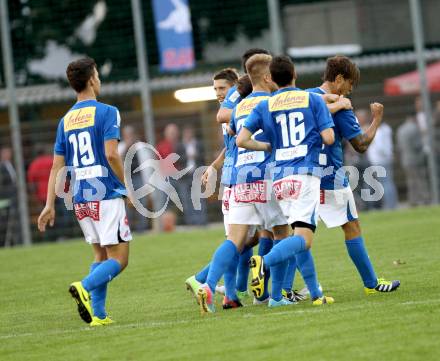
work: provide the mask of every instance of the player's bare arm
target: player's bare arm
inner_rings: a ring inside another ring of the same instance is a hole
[[[221,152],[215,160],[208,166],[207,170],[203,173],[202,178],[202,184],[205,185],[207,184],[209,179],[213,176],[214,172],[218,172],[223,165],[225,157],[226,148],[223,148]]]
[[[262,151],[270,152],[272,149],[270,144],[265,142],[257,141],[253,139],[252,138],[252,134],[247,128],[243,127],[239,133],[236,140],[236,146],[241,147],[249,150]]]
[[[334,102],[327,102],[326,100],[327,106],[331,114],[333,114],[339,111],[344,109],[349,110],[353,109],[350,99],[346,98],[343,96],[338,96],[338,100]],[[327,94],[327,96],[330,95],[335,95],[333,94]]]
[[[118,139],[111,139],[106,141],[105,142],[105,155],[108,162],[111,168],[120,181],[125,184],[124,178],[124,174],[123,163],[121,158],[118,152]]]
[[[224,108],[220,108],[218,111],[216,118],[217,122],[220,124],[225,123],[229,123],[232,113],[233,110],[232,109]]]
[[[383,117],[383,110],[384,108],[382,104],[378,103],[371,103],[370,107],[372,115],[372,122],[369,128],[365,132],[350,140],[350,142],[355,150],[360,153],[364,153],[366,151],[373,140],[380,125],[382,121]]]
[[[335,139],[335,134],[333,128],[327,128],[320,133],[321,135],[322,140],[325,145],[331,145],[334,143]]]
[[[39,231],[44,232],[46,229],[48,223],[51,227],[54,225],[55,217],[55,205],[56,195],[57,177],[60,171],[65,165],[65,160],[64,156],[54,154],[53,162],[49,177],[46,204],[44,208],[39,216],[38,221],[38,227]],[[58,187],[61,183],[63,182],[59,182]]]

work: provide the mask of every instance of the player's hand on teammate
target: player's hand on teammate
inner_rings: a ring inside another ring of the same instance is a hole
[[[336,94],[323,94],[322,97],[326,103],[327,104],[329,104],[337,102],[339,100],[340,96]]]
[[[55,219],[55,211],[54,207],[51,207],[45,206],[38,218],[38,228],[40,232],[44,232],[46,229],[47,224],[48,224],[52,227],[53,227]]]
[[[343,96],[340,96],[338,102],[341,104],[342,108],[342,109],[351,110],[353,109],[353,107],[350,99]]]
[[[375,103],[370,104],[370,107],[373,119],[376,121],[381,122],[383,117],[384,107],[381,103],[379,103],[375,102]]]

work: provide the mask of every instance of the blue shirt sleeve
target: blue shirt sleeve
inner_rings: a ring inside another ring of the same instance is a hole
[[[345,139],[350,140],[359,135],[362,134],[362,130],[352,110],[341,110],[334,114],[335,127],[337,127],[341,134]]]
[[[56,155],[60,155],[65,156],[66,154],[66,145],[64,129],[64,120],[61,120],[58,126],[57,130],[56,139],[54,147],[54,152]]]
[[[311,93],[310,96],[310,100],[314,103],[312,104],[315,116],[316,122],[319,132],[321,132],[326,129],[331,128],[335,126],[334,122],[325,102],[324,101],[321,96]]]
[[[221,108],[234,109],[237,104],[242,100],[240,95],[237,90],[236,86],[232,86],[228,91],[224,101],[222,102],[221,107]]]
[[[119,112],[117,108],[113,107],[109,107],[107,111],[107,113],[104,120],[104,129],[103,127],[104,135],[104,141],[110,140],[111,139],[115,139],[120,140],[120,126],[121,120]]]
[[[255,107],[246,119],[242,127],[246,127],[253,135],[257,130],[263,129],[263,118],[262,113],[263,115],[262,109],[263,111],[264,104],[268,104],[266,100],[263,100]]]

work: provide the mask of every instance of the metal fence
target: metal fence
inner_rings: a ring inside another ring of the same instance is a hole
[[[396,131],[408,116],[417,116],[416,95],[389,96],[384,94],[384,80],[413,70],[421,56],[414,51],[413,28],[406,17],[418,10],[409,6],[417,1],[288,1],[263,0],[229,1],[189,1],[196,65],[192,71],[177,73],[161,73],[159,65],[159,54],[151,1],[104,0],[84,2],[75,0],[56,2],[46,0],[12,1],[0,0],[2,7],[2,54],[0,78],[0,139],[2,162],[2,194],[0,201],[2,245],[7,245],[69,238],[81,234],[72,214],[65,210],[61,203],[57,205],[59,213],[55,228],[44,236],[36,231],[36,219],[44,204],[44,181],[50,168],[50,159],[57,123],[74,101],[74,93],[66,86],[65,71],[68,62],[82,55],[92,56],[97,61],[103,84],[101,101],[115,105],[120,109],[124,125],[129,125],[127,139],[158,143],[163,139],[166,126],[174,122],[181,134],[185,128],[192,128],[203,149],[202,162],[209,165],[222,147],[221,130],[214,120],[218,105],[215,101],[180,103],[174,96],[174,91],[181,88],[211,84],[211,77],[215,71],[227,66],[240,67],[240,54],[249,47],[264,47],[276,53],[285,52],[294,58],[299,78],[298,85],[305,88],[319,85],[325,63],[325,51],[343,52],[339,45],[350,45],[349,50],[361,68],[361,83],[351,97],[356,109],[367,108],[371,101],[381,101],[385,106],[385,120],[393,129],[394,151],[394,179],[401,204],[407,202],[407,183],[396,142]],[[437,1],[421,1],[427,49],[422,51],[429,64],[440,59],[440,25],[432,16],[439,7]],[[220,205],[216,197],[210,197],[206,209],[206,222],[221,221]],[[440,125],[440,95],[432,93],[430,97],[436,126]],[[141,231],[152,228],[152,222],[132,213],[134,229]],[[432,172],[434,159],[430,158],[440,141],[437,136],[426,159]],[[174,210],[179,224],[190,223],[180,211]],[[8,81],[8,52],[11,53],[13,77]],[[14,101],[17,105],[19,123],[14,127]],[[384,11],[392,15],[386,19],[381,15]],[[423,111],[430,118],[426,102]],[[378,34],[386,34],[375,44]],[[321,55],[313,54],[318,46]],[[141,56],[145,52],[149,64]],[[4,13],[8,5],[9,17]],[[359,204],[367,209],[372,206]],[[429,199],[435,199],[432,191]],[[337,46],[328,50],[328,45]],[[137,14],[141,21],[136,23]]]

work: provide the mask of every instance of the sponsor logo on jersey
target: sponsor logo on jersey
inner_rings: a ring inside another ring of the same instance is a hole
[[[95,115],[96,107],[85,107],[83,108],[75,109],[68,112],[64,117],[64,131],[66,132],[71,130],[80,129],[88,127],[94,126],[95,120]]]
[[[236,202],[249,203],[267,203],[267,186],[266,182],[262,181],[255,181],[257,182],[250,183],[238,184],[234,186],[234,194]]]
[[[325,191],[326,190],[322,189],[320,191],[320,204],[325,204]]]
[[[302,185],[301,181],[290,179],[285,180],[281,180],[273,184],[273,189],[277,200],[290,199],[298,199],[301,189]]]
[[[95,221],[99,221],[100,219],[100,202],[98,201],[90,201],[92,202],[82,203],[78,203],[74,204],[75,214],[78,220],[81,220],[88,217]]]
[[[253,97],[247,98],[243,100],[236,106],[235,117],[238,118],[249,115],[251,112],[261,101],[270,98],[267,96],[260,96],[256,97]]]
[[[309,93],[302,91],[288,91],[275,95],[269,99],[269,109],[272,113],[274,111],[289,110],[297,108],[307,108],[309,105]]]

